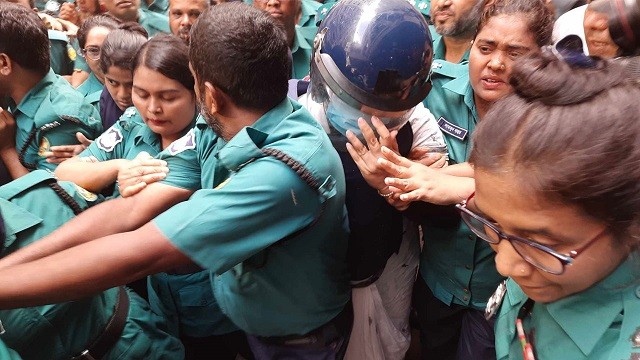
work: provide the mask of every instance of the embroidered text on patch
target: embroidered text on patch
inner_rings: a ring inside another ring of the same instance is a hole
[[[107,152],[111,152],[115,147],[119,143],[123,141],[123,137],[119,129],[114,127],[111,127],[96,140],[98,148],[102,150]]]
[[[462,141],[464,140],[468,132],[466,129],[460,127],[455,125],[448,121],[444,117],[440,117],[437,123],[440,128],[443,132],[456,138]]]
[[[189,149],[195,149],[196,143],[194,129],[192,129],[181,138],[175,141],[169,145],[168,151],[171,156],[175,155]]]

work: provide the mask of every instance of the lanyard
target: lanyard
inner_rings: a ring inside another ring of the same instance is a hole
[[[533,299],[528,299],[522,307],[518,313],[516,320],[516,328],[519,339],[522,347],[523,355],[524,360],[535,360],[535,358],[532,345],[523,329],[522,320],[531,314],[534,303]]]

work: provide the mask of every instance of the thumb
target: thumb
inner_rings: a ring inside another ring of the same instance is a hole
[[[80,132],[77,132],[76,135],[77,140],[83,145],[85,146],[89,146],[93,141],[93,140],[88,139],[85,135]]]

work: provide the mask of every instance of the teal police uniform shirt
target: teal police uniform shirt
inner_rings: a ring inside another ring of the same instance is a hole
[[[48,35],[50,43],[50,65],[54,72],[59,75],[71,75],[74,69],[74,63],[77,57],[77,53],[70,41],[68,37],[64,32],[55,30],[48,30]]]
[[[150,38],[151,37],[159,33],[162,33],[171,34],[168,17],[166,15],[157,13],[146,9],[138,9],[138,22],[147,32]]]
[[[99,104],[100,96],[104,88],[104,86],[97,78],[94,73],[90,73],[89,77],[77,88],[77,91],[85,97],[86,101],[90,103],[98,112],[99,110]]]
[[[215,300],[210,283],[208,271],[201,271],[193,274],[173,275],[162,273],[153,275],[148,279],[150,304],[155,313],[166,317],[170,332],[174,335],[200,337],[223,334],[238,330],[221,312]],[[152,131],[144,122],[138,111],[135,107],[130,107],[124,112],[119,121],[103,134],[78,156],[83,157],[94,157],[99,161],[106,161],[116,159],[133,159],[141,152],[146,152],[153,156],[157,155],[162,149],[160,137]],[[192,122],[182,132],[187,133],[195,124],[198,112]],[[119,192],[116,186],[113,196],[119,196]]]
[[[91,70],[87,63],[85,58],[83,57],[85,56],[76,56],[76,58],[74,62],[74,70],[78,70],[83,71],[90,73],[91,73]]]
[[[309,74],[312,49],[313,38],[317,29],[318,28],[312,27],[302,28],[296,25],[296,31],[294,41],[291,50],[293,62],[292,73],[292,79],[302,79]]]
[[[79,354],[100,335],[111,318],[118,298],[118,288],[113,288],[93,296],[70,302],[34,307],[0,311],[0,319],[6,331],[0,337],[7,345],[18,352],[25,359],[68,359]],[[47,185],[55,181],[53,174],[43,170],[36,170],[0,188],[0,211],[3,217],[6,234],[2,254],[4,256],[41,238],[59,227],[72,218],[74,214],[70,207]],[[151,313],[145,301],[129,292],[130,305],[126,323],[121,337],[103,359],[183,359],[183,347],[177,339],[158,329],[163,326],[160,320]],[[64,191],[83,209],[100,201],[99,197],[69,182],[58,182]]]
[[[169,1],[167,0],[154,0],[149,4],[148,5],[146,0],[141,0],[140,3],[140,7],[141,9],[145,9],[165,16],[168,16],[169,8]]]
[[[13,350],[7,347],[5,343],[1,341],[0,342],[0,359],[7,360],[21,360],[21,357]]]
[[[48,74],[28,92],[19,104],[11,107],[11,111],[16,121],[16,148],[30,171],[36,168],[53,170],[57,165],[46,162],[43,152],[50,150],[50,146],[79,144],[75,133],[80,132],[90,139],[94,139],[103,131],[98,111],[92,106],[64,79],[56,75],[50,70]]]
[[[260,336],[279,336],[308,333],[334,318],[349,301],[350,294],[346,264],[347,228],[344,203],[345,185],[343,172],[339,158],[323,129],[298,103],[286,99],[249,127],[245,127],[227,143],[216,135],[204,122],[199,122],[194,131],[174,143],[160,155],[167,161],[170,171],[164,182],[197,190],[189,200],[175,206],[156,218],[153,222],[175,246],[201,266],[211,270],[215,295],[224,313],[249,334]],[[284,163],[261,152],[264,147],[280,150],[304,166],[320,186],[319,193],[315,191]],[[283,243],[275,244],[290,235]],[[194,178],[198,172],[202,178]]]
[[[301,27],[315,27],[316,18],[316,14],[319,8],[322,4],[317,1],[313,0],[301,0],[301,13],[300,18],[297,25]]]
[[[640,280],[640,260],[637,253],[617,268],[613,273],[593,286],[581,292],[550,303],[534,303],[531,314],[523,319],[523,327],[533,346],[536,359],[545,360],[576,360],[580,359],[607,360],[635,360],[640,358]],[[507,291],[495,324],[496,336],[496,354],[498,360],[515,359],[523,359],[522,350],[515,327],[515,321],[521,308],[528,298],[514,281],[510,279],[507,282]]]
[[[449,224],[441,226],[438,222],[422,222],[424,245],[421,257],[420,274],[430,289],[437,298],[449,306],[453,303],[467,306],[477,309],[484,309],[487,301],[502,279],[495,268],[493,251],[486,242],[474,235],[462,221],[458,221],[456,226]],[[442,60],[434,60],[432,66],[432,77],[433,87],[424,102],[426,107],[433,113],[444,135],[451,162],[460,163],[467,161],[471,148],[471,135],[478,119],[473,98],[473,91],[469,83],[468,64],[455,64]]]

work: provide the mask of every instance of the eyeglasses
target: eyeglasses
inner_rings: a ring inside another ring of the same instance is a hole
[[[101,52],[101,48],[98,46],[89,46],[82,49],[82,51],[83,55],[87,58],[91,60],[95,61],[99,60]]]
[[[475,194],[471,194],[470,198],[455,206],[460,212],[462,219],[473,233],[485,241],[491,244],[497,244],[502,240],[508,240],[519,255],[527,262],[541,270],[556,275],[560,275],[564,273],[566,265],[571,265],[576,257],[584,251],[603,235],[607,232],[608,228],[606,228],[579,249],[569,252],[569,254],[561,254],[548,247],[527,239],[521,237],[505,234],[497,225],[478,214],[468,209],[467,205]]]

